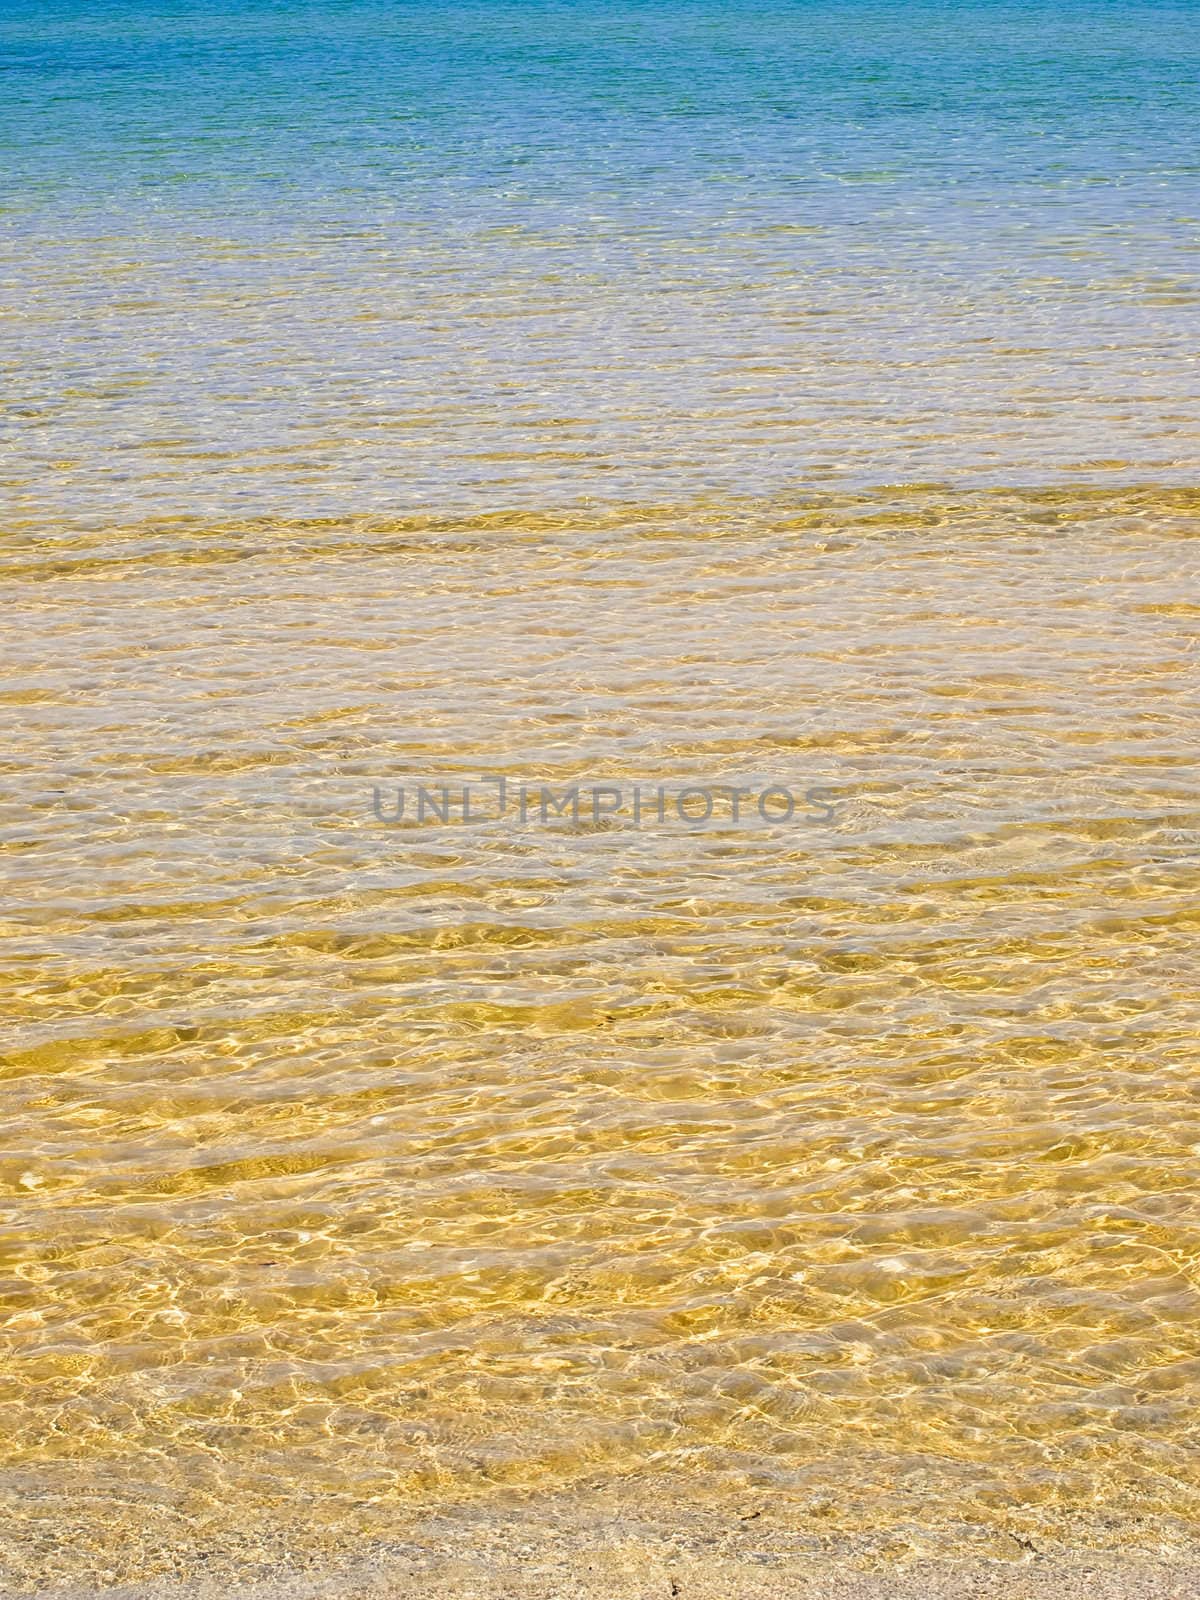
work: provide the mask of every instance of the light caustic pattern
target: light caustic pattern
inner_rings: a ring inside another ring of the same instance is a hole
[[[4,580],[20,619],[12,662],[21,712],[12,749],[4,1098],[4,1441],[22,1519],[123,1517],[233,1515],[259,1498],[338,1510],[645,1470],[674,1473],[717,1495],[765,1485],[833,1527],[1108,1506],[1191,1520],[1200,1510],[1193,1399],[1200,1366],[1200,1109],[1197,1105],[1195,694],[1194,495],[885,497],[475,525],[205,526],[14,541]],[[571,781],[820,782],[839,797],[832,825],[752,828],[516,823],[381,826],[370,813],[373,781],[432,772],[454,782],[484,771]]]
[[[1200,1293],[1196,785],[1195,6],[622,4],[75,6],[0,17],[0,289],[3,295],[3,1053],[0,1073],[0,1512],[14,1576],[150,1571],[190,1541],[274,1521],[314,1538],[472,1496],[637,1478],[729,1505],[760,1489],[802,1527],[1072,1527],[1103,1513],[1131,1540],[1194,1535],[1200,1519]],[[373,786],[464,784],[489,773],[540,786],[818,788],[837,797],[832,823],[520,820],[379,823]]]

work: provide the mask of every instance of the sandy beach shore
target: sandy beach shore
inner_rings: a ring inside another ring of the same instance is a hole
[[[397,1516],[394,1535],[352,1545],[335,1536],[318,1545],[277,1528],[215,1542],[213,1549],[141,1552],[154,1576],[113,1583],[98,1563],[95,1578],[0,1590],[6,1596],[50,1592],[66,1600],[218,1600],[401,1600],[747,1600],[1020,1600],[1183,1600],[1200,1592],[1200,1551],[1183,1528],[1099,1513],[1031,1535],[1009,1527],[916,1527],[872,1533],[817,1533],[772,1507],[769,1498],[749,1499],[744,1506],[689,1505],[665,1494],[656,1505],[642,1494],[611,1486],[579,1493],[531,1497]],[[133,1554],[125,1541],[117,1561],[123,1567]]]
[[[568,1597],[602,1600],[658,1600],[659,1596],[698,1600],[984,1600],[1184,1600],[1198,1591],[1200,1566],[1124,1561],[1108,1562],[1057,1560],[1012,1570],[988,1562],[951,1566],[934,1562],[913,1571],[859,1573],[833,1560],[765,1569],[737,1559],[667,1566],[651,1562],[651,1553],[631,1546],[606,1558],[599,1553],[585,1564],[491,1569],[465,1559],[437,1567],[402,1567],[375,1575],[289,1578],[245,1588],[205,1583],[184,1587],[153,1586],[105,1592],[110,1596],[159,1600],[235,1595],[242,1600],[346,1600],[352,1597],[431,1597],[435,1600],[564,1600]]]

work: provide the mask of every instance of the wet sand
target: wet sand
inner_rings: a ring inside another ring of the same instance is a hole
[[[140,1554],[160,1570],[137,1582],[109,1580],[138,1555],[125,1539],[106,1573],[98,1551],[95,1582],[31,1589],[0,1588],[4,1596],[52,1592],[64,1600],[210,1600],[233,1595],[242,1600],[427,1600],[749,1600],[1053,1600],[1183,1600],[1200,1592],[1200,1548],[1182,1525],[1100,1512],[1026,1534],[1027,1514],[1007,1525],[922,1527],[877,1534],[820,1533],[783,1518],[767,1497],[749,1497],[741,1507],[688,1505],[665,1492],[652,1504],[648,1485],[631,1493],[621,1485],[547,1496],[398,1516],[393,1537],[375,1538],[355,1549],[334,1537],[318,1549],[298,1528],[290,1539],[279,1527],[239,1536],[215,1548]]]
[[[141,1600],[236,1595],[247,1600],[348,1600],[352,1597],[429,1597],[433,1600],[553,1600],[650,1600],[660,1596],[691,1600],[978,1600],[1060,1600],[1184,1600],[1198,1592],[1200,1567],[1157,1563],[1107,1563],[1056,1561],[1011,1571],[990,1563],[950,1567],[934,1563],[908,1572],[859,1573],[834,1561],[767,1569],[734,1560],[668,1567],[634,1546],[578,1565],[555,1564],[551,1570],[521,1567],[490,1569],[465,1559],[440,1570],[416,1566],[370,1577],[288,1578],[250,1588],[208,1584],[185,1588],[150,1587],[106,1593]]]

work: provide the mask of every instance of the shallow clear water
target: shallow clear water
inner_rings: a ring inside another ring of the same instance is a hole
[[[1195,5],[755,5],[408,5],[47,6],[4,25],[5,408],[11,428],[3,473],[18,515],[105,517],[497,508],[890,482],[1189,481],[1196,449],[1197,15]]]
[[[1200,1517],[1194,1413],[1200,1362],[1196,954],[1195,7],[375,5],[215,8],[49,7],[0,25],[6,647],[0,1382],[3,1499],[14,1573],[149,1569],[200,1529],[388,1518],[392,1507],[650,1473],[703,1498],[768,1488],[801,1526],[1055,1525],[1101,1508],[1159,1537]],[[371,789],[470,781],[487,772],[517,783],[822,787],[833,821],[378,821]]]

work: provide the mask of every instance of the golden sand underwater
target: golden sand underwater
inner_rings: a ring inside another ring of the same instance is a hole
[[[511,1506],[513,1494],[620,1494],[736,1518],[762,1507],[800,1538],[870,1535],[887,1548],[1013,1553],[1013,1539],[1184,1549],[1200,1521],[1200,1276],[1197,929],[1195,493],[1067,488],[965,493],[931,489],[442,519],[139,523],[103,532],[18,528],[2,558],[10,619],[5,912],[0,1395],[9,1582],[154,1577],[254,1535],[309,1554],[384,1535],[424,1511]],[[835,798],[832,821],[418,820],[378,821],[373,785],[461,784],[486,773],[546,784],[818,785]]]

